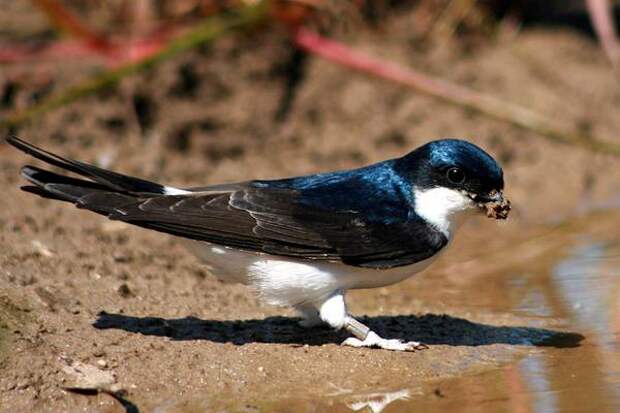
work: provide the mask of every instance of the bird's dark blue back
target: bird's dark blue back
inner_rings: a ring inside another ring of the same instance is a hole
[[[412,217],[414,202],[413,188],[411,183],[398,174],[394,167],[394,161],[390,160],[357,169],[333,172],[271,181],[255,181],[251,184],[257,187],[291,189],[298,191],[300,204],[324,210],[357,212],[365,217],[368,221],[387,224],[405,221]]]

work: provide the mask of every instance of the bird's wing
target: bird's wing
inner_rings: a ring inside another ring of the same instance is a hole
[[[217,193],[207,191],[201,193],[153,197],[117,207],[108,217],[185,237],[272,254],[313,259],[339,260],[352,265],[375,267],[388,267],[410,264],[429,257],[445,246],[445,237],[434,231],[428,231],[428,226],[422,222],[392,225],[369,222],[364,216],[352,210],[323,210],[303,203],[297,190],[278,188],[257,188],[249,184],[236,184],[227,192],[220,186]],[[82,206],[91,209],[94,205],[109,202],[97,197],[86,197],[79,202]]]
[[[392,223],[376,222],[350,205],[324,209],[307,203],[299,190],[292,188],[257,185],[252,182],[208,187],[176,195],[166,195],[164,186],[151,182],[105,170],[80,162],[60,157],[16,138],[10,138],[8,142],[25,152],[48,163],[80,175],[91,180],[74,178],[31,166],[22,167],[22,175],[33,184],[22,189],[41,196],[74,203],[79,207],[131,224],[183,237],[259,252],[310,259],[338,260],[351,265],[378,268],[386,268],[411,264],[432,256],[448,242],[444,235],[421,220],[409,220]]]

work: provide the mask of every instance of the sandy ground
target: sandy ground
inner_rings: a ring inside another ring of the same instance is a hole
[[[19,168],[27,158],[0,143],[0,185],[4,193],[0,210],[0,411],[152,411],[195,411],[194,400],[209,401],[211,408],[231,406],[243,410],[272,410],[289,411],[277,400],[333,395],[343,388],[367,389],[428,382],[490,369],[536,350],[536,344],[575,345],[581,337],[562,333],[561,320],[527,319],[492,309],[497,292],[488,292],[488,305],[468,306],[467,294],[480,289],[480,274],[499,273],[528,255],[512,246],[544,231],[546,225],[610,203],[618,196],[620,173],[617,159],[550,142],[534,134],[441,103],[393,85],[354,74],[313,58],[287,121],[273,121],[284,86],[279,67],[290,53],[278,32],[267,31],[257,35],[228,38],[201,52],[190,53],[147,74],[126,80],[117,89],[63,108],[16,132],[20,136],[62,154],[103,165],[127,173],[182,186],[294,175],[356,166],[403,154],[433,137],[463,136],[485,147],[504,164],[508,192],[516,208],[510,222],[500,225],[481,219],[466,225],[450,252],[423,275],[396,286],[352,294],[349,300],[353,313],[367,316],[366,321],[385,335],[425,341],[430,349],[409,354],[339,347],[344,335],[321,328],[309,331],[297,327],[292,311],[261,305],[246,287],[220,283],[172,238],[112,222],[64,204],[39,199],[19,191]],[[413,48],[406,34],[407,16],[392,17],[381,33],[361,31],[342,38],[359,48],[525,105],[607,139],[618,141],[620,91],[595,43],[569,32],[527,31],[514,38],[487,44],[472,52],[451,44],[439,51],[422,53]],[[35,79],[49,79],[57,89],[94,70],[85,63],[37,65],[27,72]],[[106,394],[77,394],[64,389],[80,384],[79,370],[86,365],[94,367],[114,390],[123,389],[121,402]],[[26,104],[43,87],[27,81],[20,88],[12,107]],[[0,71],[0,86],[17,78],[27,67],[12,66]]]

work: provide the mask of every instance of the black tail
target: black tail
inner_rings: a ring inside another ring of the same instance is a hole
[[[9,137],[6,142],[28,154],[49,164],[80,175],[91,180],[80,179],[62,175],[29,165],[22,167],[21,174],[33,185],[23,186],[22,189],[40,196],[75,203],[80,207],[85,207],[96,212],[107,215],[120,206],[135,202],[141,198],[148,198],[165,194],[165,187],[156,183],[120,174],[78,161],[67,159],[46,151],[15,137]]]
[[[122,192],[152,194],[165,194],[164,187],[159,184],[133,177],[106,170],[95,166],[78,161],[64,158],[37,147],[16,137],[8,137],[7,142],[13,146],[30,155],[47,163],[88,178],[110,189]]]

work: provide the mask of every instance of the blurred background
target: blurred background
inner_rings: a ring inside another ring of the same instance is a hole
[[[3,136],[16,135],[59,154],[148,179],[183,186],[289,176],[355,167],[402,155],[430,140],[446,137],[466,138],[490,152],[504,167],[507,194],[515,206],[509,222],[500,224],[482,219],[469,222],[440,262],[421,276],[393,287],[353,293],[349,306],[372,325],[432,344],[429,351],[406,355],[339,349],[338,336],[324,330],[316,343],[295,327],[292,311],[264,306],[243,286],[222,285],[170,238],[114,223],[19,192],[19,168],[27,158],[0,142],[0,184],[5,194],[0,204],[0,364],[6,373],[0,379],[0,411],[60,411],[77,407],[89,411],[202,411],[234,409],[261,411],[446,411],[468,406],[467,411],[517,411],[521,412],[618,411],[620,403],[620,52],[617,34],[620,2],[609,0],[522,1],[462,0],[0,0],[0,131]],[[76,361],[106,373],[114,387],[95,386],[89,397],[66,391],[66,381],[76,380]],[[121,317],[101,319],[100,310]]]

